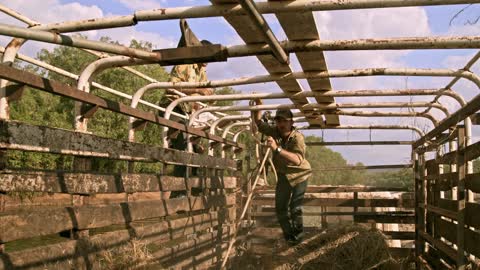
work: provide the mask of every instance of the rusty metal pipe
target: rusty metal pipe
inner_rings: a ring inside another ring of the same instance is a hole
[[[252,0],[239,0],[240,4],[249,17],[253,23],[257,28],[264,38],[266,43],[268,44],[269,50],[281,64],[289,64],[289,56],[285,52],[264,18],[261,13],[258,12],[256,5]]]
[[[262,14],[271,13],[299,12],[314,11],[337,10],[359,9],[405,7],[416,6],[451,5],[480,3],[480,0],[334,0],[320,1],[299,0],[295,1],[282,1],[260,2],[256,3],[258,12]],[[199,6],[168,8],[163,8],[151,10],[135,11],[135,17],[138,21],[159,20],[164,20],[186,18],[198,18],[213,17],[231,15],[246,15],[244,10],[240,4],[223,4],[221,5]]]

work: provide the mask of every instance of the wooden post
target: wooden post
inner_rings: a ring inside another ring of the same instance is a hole
[[[355,224],[355,219],[357,215],[358,211],[358,192],[354,192],[353,195],[353,199],[354,209],[353,213],[354,211],[353,220]]]
[[[328,226],[327,218],[328,218],[325,213],[327,212],[327,207],[323,206],[320,207],[321,211],[321,225],[322,229],[326,229]]]
[[[465,128],[462,126],[458,126],[458,138],[457,163],[457,173],[458,177],[457,194],[458,211],[457,228],[457,257],[456,259],[457,269],[461,270],[465,270],[466,261],[464,253],[464,244],[465,240],[464,238],[465,224],[464,220],[466,199],[465,192],[465,183],[467,162],[465,156],[464,150],[466,146],[466,139]]]
[[[423,254],[425,247],[425,243],[423,239],[419,233],[424,231],[425,213],[424,202],[425,204],[425,199],[424,173],[425,175],[423,162],[424,160],[424,154],[417,153],[415,148],[413,149],[412,154],[414,162],[415,184],[415,218],[416,222],[415,227],[415,255],[418,259],[418,257]],[[416,262],[417,269],[421,269],[421,266]]]

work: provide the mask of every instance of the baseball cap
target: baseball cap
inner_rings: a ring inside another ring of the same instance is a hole
[[[292,120],[293,118],[293,114],[290,109],[278,109],[274,118],[276,121],[277,119]]]

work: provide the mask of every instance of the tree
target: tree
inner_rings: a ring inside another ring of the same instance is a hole
[[[20,102],[12,103],[11,108],[11,118],[33,124],[69,129],[73,129],[73,114],[74,102],[70,99],[49,94],[38,90],[27,88]],[[76,48],[63,46],[59,46],[50,51],[43,48],[35,57],[40,60],[73,73],[78,74],[97,57]],[[88,130],[96,135],[112,138],[126,140],[128,135],[128,118],[123,115],[105,110],[98,110],[88,124]],[[33,153],[10,152],[9,157],[10,165],[36,168],[41,169],[69,169],[72,160],[64,156]],[[119,68],[114,68],[102,72],[95,77],[94,81],[109,87],[131,95],[137,90],[149,82],[137,76],[133,76],[126,70]],[[140,142],[161,145],[160,136],[162,131],[161,127],[154,125],[148,125],[144,131],[137,132],[136,140]],[[156,64],[150,64],[133,68],[159,81],[167,81],[169,76],[164,68]],[[103,159],[94,159],[92,166],[95,171],[118,171],[126,168],[126,163]],[[58,74],[30,66],[25,66],[28,70],[51,79],[59,81],[76,87],[76,81]],[[130,101],[96,88],[92,86],[91,92],[96,95],[130,105]],[[151,91],[142,98],[157,105],[163,95],[163,91]],[[149,50],[153,47],[151,43],[133,40],[129,46]],[[102,41],[117,43],[106,37],[102,37]],[[154,109],[141,105],[140,109],[149,110]],[[144,167],[140,166],[140,171]]]

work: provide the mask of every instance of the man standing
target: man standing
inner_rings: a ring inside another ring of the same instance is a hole
[[[309,163],[305,158],[306,147],[303,134],[296,130],[293,124],[293,115],[291,111],[287,109],[278,109],[274,118],[276,125],[269,125],[261,120],[261,111],[252,112],[254,120],[258,128],[258,131],[268,136],[267,140],[267,144],[273,153],[273,161],[278,177],[275,195],[275,202],[276,214],[284,235],[285,239],[289,244],[296,245],[302,241],[303,231],[302,203],[307,186],[307,181],[311,174],[311,167]],[[261,100],[256,100],[257,105],[262,104]]]
[[[170,82],[203,82],[207,81],[206,70],[207,63],[200,63],[196,64],[191,64],[177,65],[173,67],[170,73]],[[186,21],[182,19],[180,22],[180,27],[182,34],[178,47],[189,46],[205,46],[213,44],[206,40],[199,41],[189,27]],[[183,151],[187,150],[188,143],[186,139],[186,134],[177,130],[169,129],[167,136],[170,140],[170,148]],[[200,109],[197,103],[193,102],[182,102],[173,109],[173,112],[189,116],[196,110]],[[189,96],[196,95],[212,95],[215,91],[211,88],[185,88],[177,90]],[[160,102],[160,106],[167,107],[173,101],[181,97],[176,94],[166,93]],[[187,167],[182,165],[174,165],[173,176],[180,177],[186,177]],[[172,115],[170,119],[177,122],[187,125],[188,120]],[[204,148],[198,142],[194,144],[194,152],[199,153],[204,153]],[[186,195],[186,191],[173,191],[170,196],[172,198]],[[192,168],[192,175],[197,175],[196,168]],[[159,116],[164,116],[162,111]],[[191,193],[198,193],[196,191]]]

